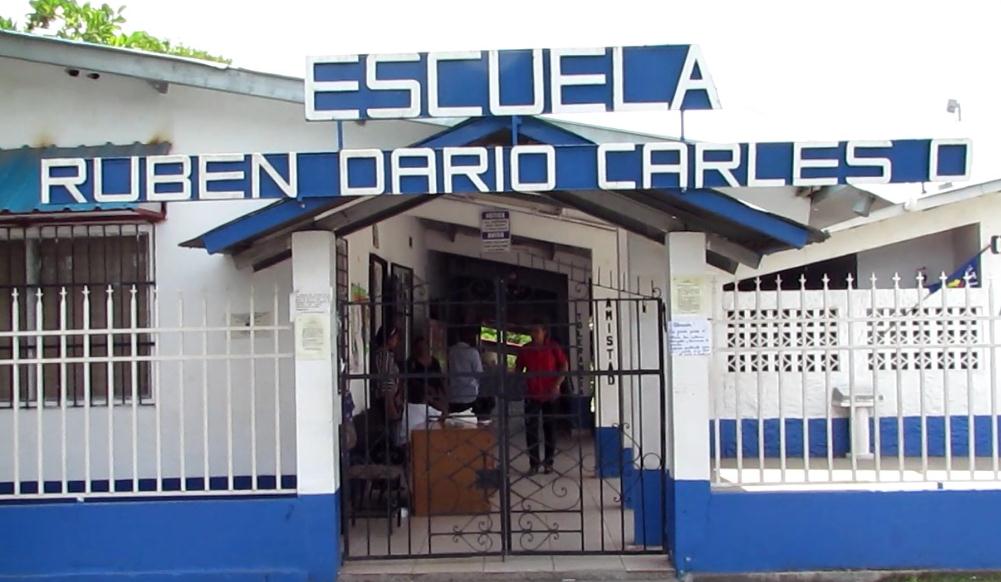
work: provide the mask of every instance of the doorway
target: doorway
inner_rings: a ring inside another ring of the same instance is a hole
[[[475,259],[445,256],[438,290],[402,309],[392,296],[345,302],[339,309],[342,330],[358,329],[357,318],[371,323],[379,313],[425,313],[428,319],[413,325],[413,338],[421,337],[427,346],[408,351],[411,360],[426,349],[439,365],[418,366],[403,362],[388,371],[369,362],[364,370],[341,373],[342,390],[361,387],[364,395],[353,423],[358,442],[342,454],[344,560],[495,555],[664,553],[664,418],[664,311],[660,299],[568,279],[565,275]],[[480,399],[488,405],[455,412],[442,422],[431,392],[447,392],[465,373],[449,367],[448,349],[462,341],[478,352],[484,371],[476,376]],[[516,368],[534,327],[543,327],[566,361],[566,371]],[[402,387],[404,403],[397,419],[387,412],[380,391],[395,381]],[[556,386],[551,398],[532,397],[539,385]]]

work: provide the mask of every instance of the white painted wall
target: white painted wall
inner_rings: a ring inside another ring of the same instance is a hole
[[[98,80],[68,76],[61,67],[0,58],[0,97],[5,105],[0,115],[5,130],[0,136],[0,148],[55,145],[65,147],[159,141],[172,143],[174,153],[237,152],[328,151],[336,148],[336,126],[331,123],[306,123],[302,105],[298,104],[172,85],[166,94],[160,94],[144,80],[105,74]],[[364,124],[348,123],[344,125],[345,147],[397,147],[409,144],[440,131],[441,127],[408,121],[370,121]]]
[[[963,249],[982,248],[989,243],[992,234],[1001,234],[1001,193],[992,193],[977,197],[913,212],[895,208],[880,211],[885,215],[891,211],[895,213],[885,218],[842,229],[834,229],[827,240],[809,245],[802,249],[785,251],[765,256],[757,270],[741,266],[737,274],[738,279],[751,278],[854,253],[866,253],[879,248],[958,228],[979,224],[979,244],[972,247],[964,234]],[[985,278],[1001,276],[1001,255],[986,253],[982,258],[982,274]],[[965,261],[971,255],[965,254],[959,261]],[[860,273],[865,273],[860,264]]]
[[[926,274],[926,281],[938,279],[943,272],[948,277],[963,263],[968,260],[979,251],[979,225],[974,224],[931,234],[918,238],[876,248],[858,253],[858,288],[868,289],[872,287],[872,276],[876,275],[876,288],[893,286],[893,277],[899,274],[901,287],[912,288],[917,286],[917,272],[922,268]]]

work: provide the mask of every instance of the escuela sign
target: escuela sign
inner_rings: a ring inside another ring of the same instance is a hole
[[[315,57],[307,59],[305,107],[308,120],[337,120],[471,117],[644,110],[719,109],[715,86],[697,45],[663,45],[599,48],[468,51]]]
[[[958,181],[968,178],[971,166],[971,143],[964,139],[918,139],[761,143],[685,143],[677,141],[580,145],[529,144],[506,147],[411,147],[392,150],[360,149],[312,153],[256,153],[45,159],[40,164],[40,203],[58,205],[248,199],[327,197],[349,195],[414,194],[573,190],[691,189],[725,187],[815,186]],[[309,59],[305,84],[306,117],[311,120],[400,119],[427,117],[465,117],[596,111],[712,109],[720,107],[714,83],[697,46],[665,45],[648,47],[358,55]]]

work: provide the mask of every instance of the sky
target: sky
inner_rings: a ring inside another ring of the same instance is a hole
[[[364,2],[221,0],[127,0],[125,30],[140,30],[233,59],[234,66],[303,77],[306,56],[472,49],[579,47],[654,44],[699,44],[720,95],[722,110],[685,113],[685,137],[706,142],[967,137],[974,140],[972,183],[1001,177],[1001,44],[996,39],[1001,2],[957,0],[946,1],[731,1],[647,2],[628,0],[505,0],[500,2],[368,0]],[[567,120],[668,136],[679,136],[679,112],[566,115]],[[22,21],[29,8],[27,0],[0,0],[0,14]],[[903,186],[879,192],[900,200],[920,192],[919,186]],[[945,109],[949,98],[961,103],[962,121]]]

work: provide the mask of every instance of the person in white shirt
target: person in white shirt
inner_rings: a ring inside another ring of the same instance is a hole
[[[481,423],[486,422],[489,418],[493,408],[493,399],[480,396],[480,381],[484,371],[480,354],[476,346],[479,327],[463,328],[460,334],[460,340],[448,350],[448,369],[449,381],[448,388],[449,414],[456,414],[472,410]]]

